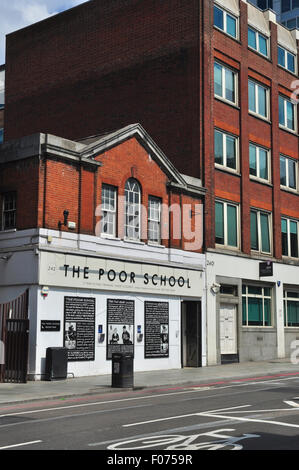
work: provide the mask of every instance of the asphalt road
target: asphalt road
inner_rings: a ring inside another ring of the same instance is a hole
[[[193,385],[151,390],[140,390],[103,394],[98,396],[78,397],[70,399],[10,405],[1,405],[0,410],[0,450],[108,450],[116,460],[120,451],[126,450],[126,456],[135,455],[143,460],[140,450],[157,451],[162,453],[167,451],[179,455],[183,451],[182,459],[188,458],[186,453],[201,450],[299,450],[299,377],[286,376],[278,378],[252,379],[241,379],[228,384],[213,386]],[[132,468],[142,468],[142,460],[129,461]]]

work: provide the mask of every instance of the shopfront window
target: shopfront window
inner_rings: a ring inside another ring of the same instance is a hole
[[[262,327],[271,326],[272,322],[271,316],[272,306],[272,297],[271,293],[272,289],[268,287],[261,287],[257,286],[243,285],[242,290],[242,326],[257,326]]]
[[[284,293],[284,314],[285,326],[288,327],[299,327],[299,292],[294,292],[285,290]]]

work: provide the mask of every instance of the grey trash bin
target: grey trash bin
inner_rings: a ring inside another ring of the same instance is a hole
[[[134,384],[134,374],[133,361],[134,363],[133,355],[127,354],[118,354],[114,353],[112,356],[112,387],[119,388],[133,388]]]

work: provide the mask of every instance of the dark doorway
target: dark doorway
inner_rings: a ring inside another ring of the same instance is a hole
[[[201,302],[197,301],[184,301],[182,304],[182,367],[202,367],[202,352],[201,329]]]

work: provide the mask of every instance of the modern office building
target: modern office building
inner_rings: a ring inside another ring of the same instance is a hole
[[[38,132],[63,136],[72,141],[81,141],[91,135],[107,134],[138,121],[148,132],[181,174],[193,177],[206,189],[204,217],[204,249],[206,260],[205,310],[206,314],[206,365],[224,362],[272,359],[290,356],[293,341],[299,336],[299,235],[298,124],[296,84],[298,80],[298,32],[280,24],[273,10],[262,10],[244,0],[189,0],[169,0],[113,1],[104,0],[90,2],[7,36],[5,142]],[[68,185],[64,185],[62,201],[69,196]],[[83,227],[77,224],[75,233],[80,234]],[[48,229],[45,220],[42,227]]]
[[[251,3],[263,10],[271,9],[276,12],[278,22],[286,26],[287,28],[292,29],[299,28],[299,4],[298,0],[250,0]]]

